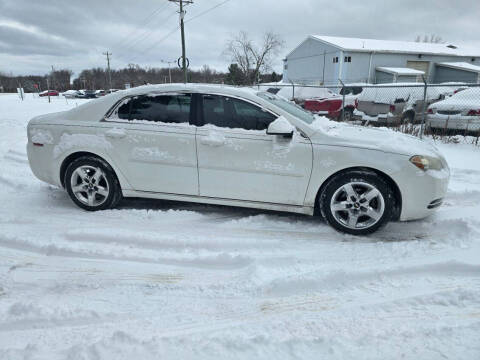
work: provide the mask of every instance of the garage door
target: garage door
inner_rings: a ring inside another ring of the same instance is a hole
[[[426,61],[407,61],[407,67],[412,69],[419,70],[424,72],[426,78],[428,78],[429,72],[429,68],[430,62]],[[421,76],[417,76],[417,81],[422,81],[422,77]]]

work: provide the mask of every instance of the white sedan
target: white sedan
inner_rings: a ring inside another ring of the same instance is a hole
[[[480,87],[474,87],[460,91],[444,100],[435,103],[429,106],[427,114],[427,126],[435,130],[460,130],[463,132],[469,132],[478,133],[480,130]]]
[[[356,235],[372,233],[391,220],[410,220],[425,218],[441,205],[449,181],[449,170],[445,160],[433,145],[413,137],[395,133],[385,129],[370,129],[332,122],[314,115],[281,98],[266,92],[224,86],[177,84],[139,87],[94,100],[69,111],[35,117],[28,124],[28,157],[32,171],[40,180],[65,188],[75,204],[84,209],[92,211],[115,207],[123,197],[142,197],[256,208],[312,215],[320,214],[337,230]]]

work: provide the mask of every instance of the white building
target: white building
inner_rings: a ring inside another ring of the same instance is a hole
[[[286,56],[284,60],[284,81],[300,83],[321,84],[339,84],[339,79],[345,83],[363,82],[374,83],[422,81],[423,75],[429,83],[450,82],[454,81],[472,83],[480,83],[480,49],[470,49],[449,44],[440,44],[337,37],[311,35]]]

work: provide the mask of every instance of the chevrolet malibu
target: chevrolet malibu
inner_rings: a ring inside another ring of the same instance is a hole
[[[122,198],[138,197],[245,207],[321,216],[337,230],[356,235],[370,234],[391,220],[407,221],[427,217],[441,205],[449,181],[449,169],[444,158],[433,145],[413,137],[382,129],[365,128],[332,122],[314,115],[275,95],[251,89],[209,85],[151,85],[118,92],[89,102],[71,110],[32,118],[28,126],[28,158],[33,173],[42,181],[65,188],[72,201],[81,208],[90,211],[114,208]]]

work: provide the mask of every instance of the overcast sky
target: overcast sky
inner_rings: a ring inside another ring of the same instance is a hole
[[[275,64],[275,70],[281,73],[281,59],[310,34],[414,41],[417,35],[436,34],[442,37],[446,42],[480,48],[479,24],[480,20],[480,0],[365,0],[361,1],[337,0],[231,0],[203,15],[198,15],[226,0],[195,0],[194,4],[187,7],[186,20],[193,19],[186,24],[187,51],[192,67],[198,68],[205,64],[220,70],[226,70],[229,60],[221,55],[227,39],[242,30],[247,31],[253,39],[259,39],[264,32],[271,30],[281,35],[287,44]],[[160,60],[176,60],[181,53],[178,17],[175,13],[176,5],[165,0],[88,0],[76,1],[54,0],[0,0],[0,72],[18,74],[46,74],[52,66],[71,69],[77,74],[82,69],[94,67],[104,67],[106,62],[102,52],[109,51],[113,53],[112,67],[119,68],[134,63],[144,66],[162,66]]]

